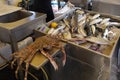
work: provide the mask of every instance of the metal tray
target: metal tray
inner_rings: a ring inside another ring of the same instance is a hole
[[[74,43],[73,42],[67,41],[67,43],[70,43],[71,44],[82,48],[85,48],[86,50],[91,51],[98,54],[108,58],[111,58],[112,57],[112,53],[114,52],[115,47],[118,41],[118,39],[117,38],[113,46],[110,47],[109,49],[111,49],[106,51],[105,51],[106,53],[105,54],[102,54],[100,52],[94,51],[90,49],[84,47],[84,45],[77,45]],[[49,26],[51,22],[58,22],[63,19],[66,15],[70,15],[73,14],[74,11],[69,12],[68,14],[66,14],[59,17],[59,18],[55,18],[55,19],[47,23],[46,25]],[[117,21],[117,22],[120,22],[120,18],[118,18],[117,16],[109,15],[104,13],[98,13],[101,14],[102,17],[107,17],[108,18],[108,17],[112,19],[112,21]],[[36,34],[37,32],[40,33],[41,35],[46,35],[47,34],[41,31],[35,30]],[[95,11],[85,11],[91,14],[97,14],[98,12],[95,12]],[[64,41],[66,42],[66,40],[62,39]],[[117,35],[120,36],[120,35]],[[119,37],[118,38],[119,38]]]
[[[66,42],[68,43],[67,46],[68,50],[67,51],[68,55],[73,57],[90,65],[94,67],[95,69],[99,71],[99,73],[98,77],[100,77],[100,79],[98,80],[111,80],[111,76],[112,75],[116,75],[112,73],[116,73],[114,72],[113,71],[113,67],[111,66],[115,65],[116,67],[117,63],[117,53],[118,55],[117,51],[119,46],[118,45],[119,41],[119,37],[115,42],[111,49],[108,50],[108,53],[110,54],[102,54],[99,52],[94,51],[90,49],[86,48],[85,47],[80,45],[75,45],[77,44],[70,42]],[[109,17],[114,21],[120,22],[120,19],[116,16],[106,14],[102,13],[99,13],[104,17]],[[64,18],[66,15],[65,15],[60,18],[58,19],[57,17],[56,22],[57,22]],[[94,14],[99,12],[90,11],[86,11],[89,13]],[[45,33],[38,31],[39,32],[42,34],[46,34]],[[48,26],[52,21],[51,20],[48,24],[47,22]],[[116,80],[116,77],[115,77],[113,78],[112,79],[113,80],[113,79]],[[103,73],[106,73],[106,75],[105,77]],[[67,15],[74,13],[72,12]],[[52,20],[54,21],[56,20]]]

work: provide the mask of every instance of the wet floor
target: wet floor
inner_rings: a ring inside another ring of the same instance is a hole
[[[68,56],[67,57],[67,62],[65,66],[64,67],[60,67],[58,71],[55,71],[53,68],[50,63],[46,64],[44,67],[47,72],[48,76],[49,76],[49,80],[99,80],[97,79],[98,75],[98,70],[97,70],[92,66],[83,62],[80,61],[72,57]],[[6,68],[0,71],[0,80],[15,80],[17,79],[13,76],[15,75],[14,73],[14,69],[13,71],[10,67],[6,67]],[[38,77],[39,80],[47,80],[44,78],[44,74],[42,74],[42,73],[39,69],[39,71],[32,69],[30,69],[30,73],[31,72],[37,77]],[[33,78],[29,76],[28,79],[29,80],[36,80],[34,79]]]
[[[20,80],[20,76],[19,79],[16,79],[15,74],[15,69],[11,69],[10,65],[9,67],[8,65],[7,67],[1,70],[0,71],[0,80]],[[41,70],[36,70],[33,68],[29,68],[29,71],[33,74],[39,79],[37,80],[45,80],[44,77],[44,76]],[[35,79],[28,74],[28,80],[35,80]],[[23,79],[21,78],[21,80],[25,80]],[[23,73],[24,73],[24,72],[23,71]]]
[[[14,76],[14,70],[11,69],[10,66],[7,66],[7,67],[1,70],[0,71],[0,80],[16,80],[16,78]]]

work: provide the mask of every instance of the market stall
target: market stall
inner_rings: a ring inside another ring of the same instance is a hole
[[[62,9],[55,13],[55,19],[52,20],[48,22],[45,22],[46,16],[45,14],[32,11],[22,10],[21,9],[4,15],[0,16],[0,31],[1,49],[0,63],[4,66],[3,63],[11,64],[11,65],[15,70],[15,71],[16,78],[19,73],[18,79],[25,80],[30,79],[31,75],[35,80],[39,80],[38,76],[39,72],[34,73],[32,73],[36,70],[42,72],[42,76],[44,76],[44,80],[79,80],[114,80],[118,80],[118,63],[119,63],[118,59],[118,55],[120,44],[119,46],[120,41],[119,36],[120,38],[120,20],[118,16],[102,13],[101,12],[89,11],[79,7],[69,6],[65,5]],[[3,49],[7,49],[6,55],[3,54],[5,54],[5,50]],[[37,74],[38,73],[38,75],[34,76],[33,74]],[[33,68],[33,71],[31,71],[31,68]],[[69,5],[71,5],[70,2]]]

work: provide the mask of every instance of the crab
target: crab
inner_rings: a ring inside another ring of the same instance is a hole
[[[18,70],[19,70],[21,65],[25,62],[26,64],[25,75],[24,80],[27,80],[27,74],[29,66],[36,53],[39,52],[49,59],[51,64],[52,64],[55,70],[58,70],[58,65],[55,61],[53,57],[49,54],[49,51],[53,48],[61,49],[61,50],[63,54],[62,60],[63,66],[65,65],[66,61],[66,54],[63,46],[60,45],[60,40],[56,39],[58,38],[52,37],[47,35],[47,36],[40,37],[36,39],[33,43],[19,51],[16,52],[12,54],[13,58],[13,62],[12,60],[11,65],[13,68],[13,65],[16,61],[18,64],[17,68],[15,72],[16,77],[17,79]]]

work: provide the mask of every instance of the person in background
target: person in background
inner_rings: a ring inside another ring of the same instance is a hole
[[[54,15],[51,4],[51,0],[34,0],[33,3],[29,8],[29,10],[31,10],[37,12],[46,13],[47,15],[46,22],[50,21],[50,20],[54,19]],[[66,2],[69,0],[62,0]]]

